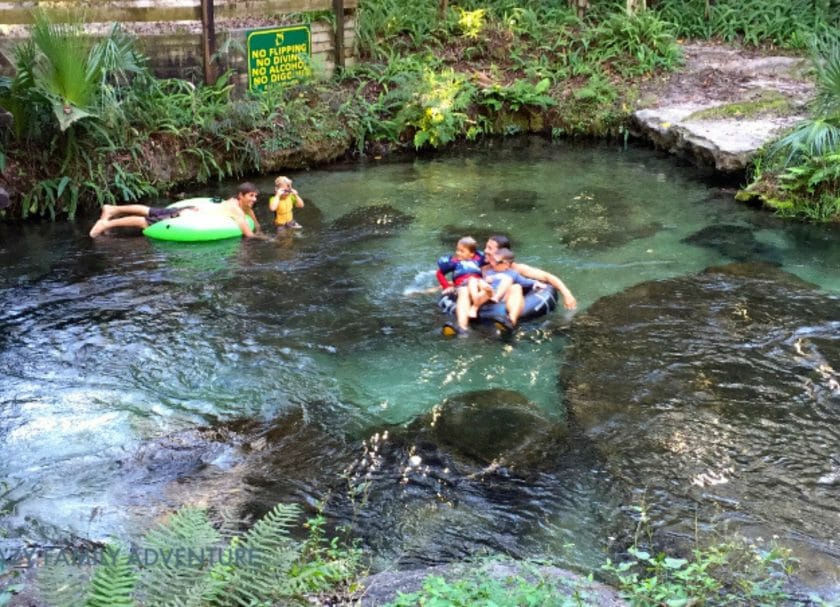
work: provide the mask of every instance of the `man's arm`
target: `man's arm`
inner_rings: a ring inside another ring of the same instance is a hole
[[[236,217],[235,221],[242,232],[244,237],[249,238],[254,237],[255,233],[244,219],[244,213],[242,217]]]
[[[512,267],[524,277],[551,284],[561,295],[563,298],[564,307],[570,310],[577,308],[577,303],[575,298],[567,287],[559,277],[540,269],[516,262]]]
[[[252,208],[247,210],[247,214],[252,220],[254,224],[254,232],[261,232],[261,226],[255,215],[255,214]]]
[[[225,206],[221,210],[234,221],[241,231],[244,237],[249,238],[254,237],[255,234],[248,224],[244,211],[240,207],[238,202],[234,199],[221,203]]]

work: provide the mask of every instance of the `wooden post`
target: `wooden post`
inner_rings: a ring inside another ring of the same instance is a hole
[[[215,51],[215,31],[214,8],[214,0],[201,0],[202,30],[202,48],[205,85],[211,85],[215,83],[215,70],[212,62]]]
[[[344,4],[344,0],[333,0],[333,8],[335,15],[335,59],[336,69],[341,71],[345,66],[344,41],[344,29],[345,25]]]

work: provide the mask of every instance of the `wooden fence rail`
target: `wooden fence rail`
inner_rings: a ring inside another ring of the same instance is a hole
[[[248,30],[289,24],[291,15],[295,13],[333,11],[335,28],[325,20],[312,22],[311,27],[312,60],[329,71],[352,62],[354,55],[356,16],[359,0],[213,0],[211,6],[215,25],[211,40],[207,39],[207,28],[202,26],[210,0],[0,0],[0,75],[12,71],[12,46],[27,34],[27,25],[32,23],[37,12],[44,12],[52,22],[83,22],[93,35],[106,32],[110,23],[119,22],[125,30],[137,36],[140,49],[149,56],[152,70],[159,76],[196,79],[203,73],[207,79],[207,49],[219,48],[231,38],[244,44]],[[242,58],[229,57],[222,61],[223,66],[245,71]]]
[[[0,24],[32,24],[34,11],[43,10],[54,21],[75,21],[82,15],[87,22],[142,22],[201,21],[201,0],[1,0],[0,5]],[[260,16],[267,17],[292,13],[334,10],[333,0],[214,0],[214,13],[218,19],[230,19]],[[358,0],[343,0],[344,9],[358,9]]]

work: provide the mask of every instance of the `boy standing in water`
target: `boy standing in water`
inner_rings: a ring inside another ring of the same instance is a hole
[[[304,202],[297,192],[292,186],[292,180],[284,176],[278,176],[275,181],[275,195],[270,198],[269,203],[269,209],[275,213],[275,224],[278,232],[288,229],[301,229],[302,227],[293,217],[293,206],[300,208],[304,207]]]

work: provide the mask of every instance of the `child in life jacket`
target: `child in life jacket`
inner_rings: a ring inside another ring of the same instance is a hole
[[[454,255],[441,257],[438,261],[438,268],[436,276],[441,287],[444,291],[453,288],[457,291],[463,288],[468,290],[471,304],[469,313],[469,317],[473,318],[477,317],[477,303],[488,294],[492,296],[492,288],[483,280],[481,268],[484,264],[484,256],[482,252],[477,251],[477,242],[472,237],[466,236],[458,240]],[[447,278],[448,273],[452,275],[452,284]]]
[[[300,208],[304,207],[304,202],[296,190],[292,186],[292,180],[284,176],[278,176],[275,181],[275,194],[269,199],[269,209],[275,213],[275,225],[278,231],[283,231],[289,229],[301,229],[303,226],[293,219],[293,206]]]

